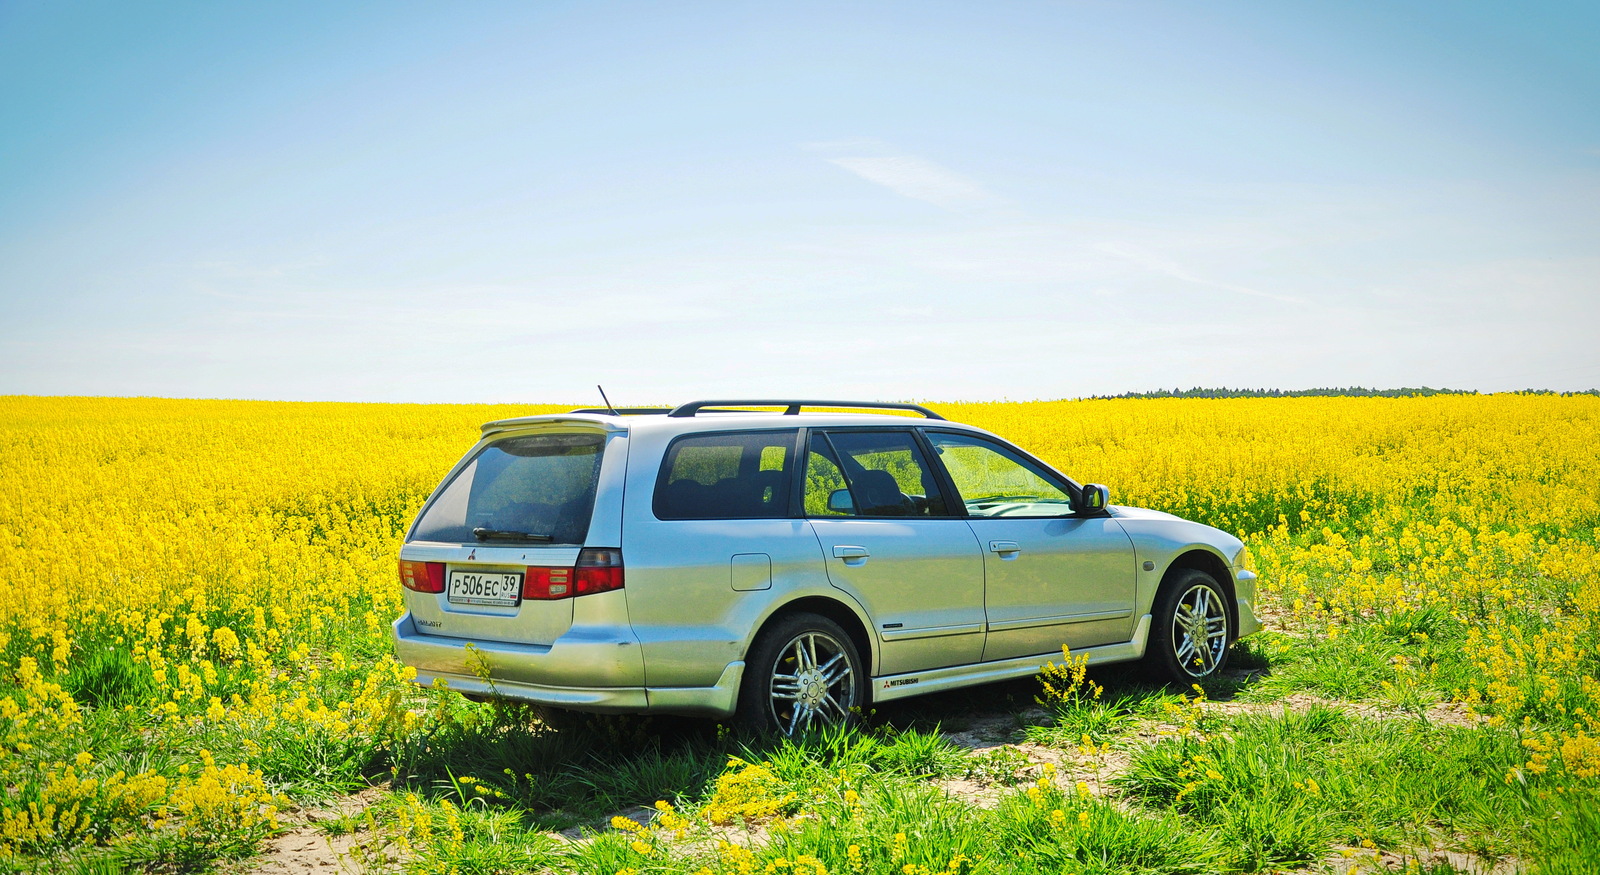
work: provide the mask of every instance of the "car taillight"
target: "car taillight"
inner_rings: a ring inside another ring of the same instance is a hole
[[[583,595],[621,589],[624,585],[623,557],[619,548],[584,548],[576,560],[575,595]]]
[[[423,562],[400,559],[399,564],[400,581],[405,588],[424,593],[442,593],[445,587],[445,564],[440,562]]]
[[[526,569],[522,593],[523,599],[542,600],[561,599],[573,595],[572,587],[573,569],[561,567],[530,567]]]
[[[574,568],[527,566],[522,589],[522,598],[526,600],[553,600],[620,589],[624,583],[621,551],[614,548],[586,548],[580,552]],[[402,586],[418,592],[438,594],[445,591],[445,563],[399,560],[399,573]]]
[[[523,599],[552,600],[619,589],[623,588],[623,571],[621,551],[613,548],[585,548],[580,553],[573,568],[528,566],[523,587]]]

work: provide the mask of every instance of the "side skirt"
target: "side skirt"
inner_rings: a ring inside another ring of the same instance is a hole
[[[1038,673],[1046,663],[1060,660],[1061,652],[1055,652],[988,662],[876,677],[869,681],[873,702],[887,701],[985,683],[996,682],[1030,676]],[[1077,655],[1088,655],[1089,665],[1133,661],[1143,657],[1152,620],[1151,614],[1141,616],[1130,641],[1073,651]]]

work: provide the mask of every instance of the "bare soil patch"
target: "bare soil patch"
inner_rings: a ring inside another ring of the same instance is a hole
[[[255,872],[265,875],[357,875],[364,871],[351,851],[371,838],[364,827],[342,834],[332,834],[320,825],[335,820],[358,817],[382,797],[384,789],[374,787],[351,795],[337,798],[323,806],[305,808],[290,812],[286,820],[290,827],[286,832],[267,841]]]

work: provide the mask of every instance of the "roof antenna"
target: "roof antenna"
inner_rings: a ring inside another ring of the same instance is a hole
[[[603,387],[597,384],[597,389],[601,395],[602,399],[608,410],[612,415],[620,416],[621,415],[609,401],[604,392]]]

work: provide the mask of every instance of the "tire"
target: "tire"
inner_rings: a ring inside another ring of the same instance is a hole
[[[1193,568],[1180,572],[1164,584],[1155,601],[1152,612],[1152,627],[1148,641],[1145,662],[1152,675],[1158,679],[1187,685],[1216,676],[1226,665],[1230,647],[1235,637],[1232,606],[1224,588],[1208,573]],[[1196,646],[1203,636],[1205,644]]]
[[[827,725],[855,722],[866,704],[867,680],[861,657],[852,639],[838,624],[817,614],[798,613],[783,617],[762,634],[750,651],[740,693],[737,721],[752,731],[793,736]]]

